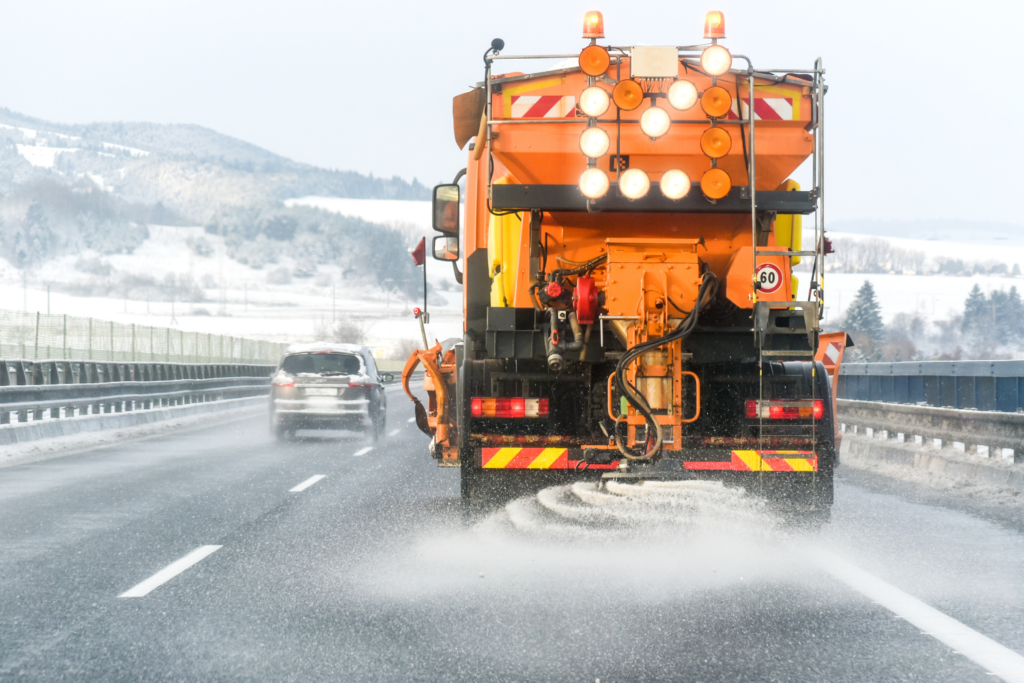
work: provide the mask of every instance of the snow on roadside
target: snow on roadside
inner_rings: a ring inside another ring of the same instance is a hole
[[[938,472],[857,456],[844,452],[841,457],[839,473],[841,477],[841,468],[848,467],[900,480],[967,497],[974,498],[990,503],[1018,508],[1024,511],[1024,492],[1008,487],[980,484],[943,472]],[[964,455],[962,459],[991,466],[993,461],[977,456]],[[948,457],[949,453],[944,451],[943,455]]]
[[[0,456],[0,468],[56,458],[102,447],[127,443],[154,437],[171,432],[178,433],[182,430],[213,426],[261,415],[266,409],[265,404],[247,406],[221,411],[176,418],[123,428],[83,432],[78,434],[5,445]]]

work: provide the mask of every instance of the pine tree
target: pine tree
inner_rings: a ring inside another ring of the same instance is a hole
[[[876,298],[874,289],[870,282],[866,280],[860,289],[846,313],[844,325],[847,331],[874,341],[882,341],[884,333],[884,326],[881,315],[881,310]],[[857,343],[861,343],[861,339],[857,339]]]
[[[975,284],[966,300],[962,328],[962,333],[970,335],[979,335],[987,328],[991,326],[985,324],[991,320],[991,310],[988,302],[979,285]]]
[[[32,201],[27,210],[24,222],[23,237],[26,244],[26,254],[24,262],[27,265],[33,265],[41,262],[49,256],[51,246],[52,236],[48,220],[41,204],[37,201]]]
[[[1006,294],[1002,309],[997,311],[997,318],[1000,330],[1001,343],[1012,345],[1016,347],[1021,345],[1024,340],[1024,304],[1015,285]]]

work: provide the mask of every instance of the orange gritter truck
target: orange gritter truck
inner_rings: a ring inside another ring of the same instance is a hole
[[[670,479],[713,478],[754,491],[812,520],[828,520],[833,497],[833,471],[838,454],[833,381],[849,339],[846,334],[821,335],[824,239],[824,72],[820,59],[809,69],[762,69],[724,47],[725,17],[716,10],[705,15],[704,42],[683,46],[606,46],[602,13],[589,11],[584,17],[584,47],[578,55],[503,55],[504,42],[497,38],[484,55],[484,81],[453,100],[455,139],[461,148],[469,142],[468,163],[452,183],[434,188],[434,258],[451,261],[464,296],[464,337],[412,353],[403,372],[403,386],[414,401],[419,428],[431,437],[430,452],[440,465],[461,468],[462,496],[471,500],[512,485],[540,486],[589,478]],[[501,60],[563,60],[556,68],[530,73],[493,73]],[[423,365],[426,406],[410,391],[411,374]],[[809,159],[812,188],[802,188],[790,176]],[[813,245],[802,245],[802,217],[814,217]],[[801,261],[810,266],[807,282],[800,283],[792,268]]]

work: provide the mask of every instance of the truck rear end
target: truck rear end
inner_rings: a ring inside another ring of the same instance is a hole
[[[807,70],[762,70],[724,48],[724,16],[708,12],[703,43],[682,48],[603,45],[603,17],[590,11],[584,19],[584,47],[571,65],[530,73],[494,73],[502,60],[532,57],[503,54],[499,39],[486,54],[484,81],[454,101],[455,135],[460,146],[470,140],[467,168],[434,192],[434,258],[453,261],[464,292],[464,339],[413,353],[402,378],[439,465],[461,467],[463,496],[473,499],[500,481],[536,485],[587,477],[715,478],[775,497],[811,518],[828,519],[837,449],[833,385],[848,337],[821,334],[824,240],[824,71],[819,60]],[[409,389],[410,373],[421,363],[425,370],[426,406]],[[804,190],[790,176],[810,159],[812,186]],[[802,217],[813,219],[813,244],[802,245]],[[805,283],[792,272],[800,261],[811,265]],[[465,174],[464,198],[457,182]]]

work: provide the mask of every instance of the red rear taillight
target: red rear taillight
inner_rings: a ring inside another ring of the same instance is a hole
[[[376,386],[372,383],[354,383],[350,382],[348,386],[351,388],[370,388]]]
[[[822,400],[806,401],[765,401],[760,403],[760,417],[775,420],[783,420],[812,418],[816,420],[823,418],[824,410]],[[748,400],[745,404],[746,418],[755,419],[759,417],[758,406],[758,400]]]
[[[471,403],[471,415],[475,417],[496,418],[511,418],[540,417],[547,416],[549,411],[549,399],[501,398],[472,398]]]
[[[800,416],[800,409],[796,407],[791,407],[780,405],[769,405],[769,419],[798,419]]]
[[[281,379],[283,380],[276,380],[272,382],[272,387],[294,387],[295,383],[294,380]]]

